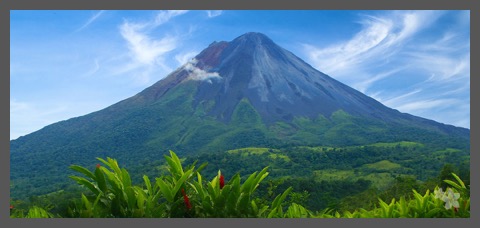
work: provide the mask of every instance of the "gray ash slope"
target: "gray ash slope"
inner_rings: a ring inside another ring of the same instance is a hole
[[[290,52],[278,46],[269,38],[262,33],[250,32],[239,37],[230,42],[215,42],[195,57],[194,63],[195,67],[211,74],[218,73],[218,77],[203,80],[199,82],[194,105],[206,100],[213,100],[215,105],[208,114],[216,117],[224,122],[229,122],[232,114],[241,99],[246,98],[261,116],[263,121],[268,124],[280,121],[291,122],[294,117],[299,116],[311,118],[315,118],[321,115],[328,117],[335,111],[342,110],[352,115],[375,119],[388,123],[411,124],[424,128],[437,130],[444,133],[454,132],[469,137],[469,130],[438,123],[434,121],[404,113],[387,107],[375,100],[315,69]],[[167,90],[189,79],[189,73],[182,67],[168,77],[137,95],[145,99],[151,100],[160,99]]]

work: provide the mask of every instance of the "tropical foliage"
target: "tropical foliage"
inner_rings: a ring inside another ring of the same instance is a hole
[[[120,167],[115,159],[109,158],[105,159],[97,158],[102,163],[97,165],[93,171],[78,165],[71,165],[71,169],[82,175],[69,177],[89,191],[87,192],[68,209],[68,217],[93,218],[133,218],[137,217],[156,218],[171,218],[175,217],[186,218],[194,217],[203,218],[211,217],[216,218],[332,218],[439,218],[452,217],[470,217],[470,204],[469,187],[456,174],[452,173],[453,180],[443,181],[449,186],[445,190],[436,186],[432,193],[429,189],[423,194],[412,189],[413,198],[407,199],[403,197],[386,202],[380,198],[373,209],[368,210],[361,208],[350,211],[341,211],[330,209],[319,211],[312,211],[291,199],[302,198],[301,194],[292,192],[292,186],[270,200],[261,199],[256,192],[261,183],[268,175],[268,167],[251,174],[243,182],[240,174],[233,175],[228,182],[220,170],[210,181],[205,180],[201,172],[207,164],[203,164],[196,168],[196,162],[185,167],[174,152],[170,152],[170,156],[165,156],[167,164],[168,174],[155,178],[154,183],[147,175],[143,176],[143,185],[134,185],[127,170]],[[29,208],[26,212],[11,205],[11,218],[46,218],[61,217],[36,206]]]

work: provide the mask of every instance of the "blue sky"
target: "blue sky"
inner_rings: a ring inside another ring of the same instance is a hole
[[[88,10],[42,11],[11,10],[10,23],[10,140],[31,133],[49,124],[94,112],[134,95],[185,63],[214,41],[229,41],[247,32],[262,32],[279,45],[295,54],[320,71],[376,99],[391,108],[444,123],[470,128],[470,11],[336,11],[332,10],[284,11],[197,11],[92,11]]]

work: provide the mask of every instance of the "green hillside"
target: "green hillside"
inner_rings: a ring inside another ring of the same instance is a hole
[[[179,151],[179,155],[209,161],[211,168],[218,168],[220,164],[229,163],[229,173],[252,172],[261,166],[272,166],[272,177],[291,176],[311,176],[314,170],[334,169],[343,170],[368,169],[362,165],[388,160],[401,166],[394,171],[406,175],[413,175],[422,181],[436,174],[443,164],[467,162],[469,158],[469,140],[460,136],[453,136],[418,128],[414,126],[389,124],[377,120],[353,116],[341,110],[335,112],[330,116],[319,115],[315,118],[295,117],[290,121],[265,123],[247,98],[241,99],[233,111],[231,119],[225,122],[208,115],[215,103],[214,99],[196,103],[194,96],[197,86],[195,81],[185,81],[179,86],[172,88],[158,100],[147,102],[143,97],[134,97],[118,103],[102,111],[50,125],[39,131],[10,142],[11,182],[11,197],[19,199],[26,199],[31,196],[51,193],[72,185],[67,178],[72,172],[64,171],[72,164],[91,166],[96,163],[95,157],[114,157],[137,177],[142,173],[155,174],[166,153],[170,150]],[[272,148],[266,153],[246,155],[224,153],[238,148]],[[224,162],[215,164],[216,156],[222,157]],[[393,175],[387,180],[392,181]]]

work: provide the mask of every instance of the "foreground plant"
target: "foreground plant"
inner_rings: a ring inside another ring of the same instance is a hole
[[[10,217],[13,218],[54,218],[54,215],[42,208],[35,206],[31,207],[27,212],[26,215],[23,210],[17,210],[12,206],[10,206],[11,213]]]
[[[197,170],[194,163],[184,169],[180,160],[174,152],[170,151],[170,156],[165,156],[168,166],[169,175],[162,176],[155,179],[153,187],[147,175],[143,177],[145,186],[133,186],[127,170],[119,167],[116,160],[109,158],[105,160],[98,158],[106,167],[97,165],[94,173],[83,167],[74,165],[69,168],[85,175],[87,177],[71,176],[71,178],[91,191],[92,195],[82,195],[82,201],[71,210],[71,216],[76,217],[238,217],[284,217],[282,201],[283,202],[292,189],[288,188],[284,193],[277,196],[271,205],[258,204],[259,200],[254,197],[254,193],[260,183],[268,174],[267,167],[260,171],[252,174],[241,184],[241,178],[239,174],[233,176],[227,184],[221,172],[209,182],[204,181],[200,172],[206,164],[201,165]],[[288,215],[292,216],[293,208]],[[294,208],[299,208],[297,204]]]
[[[71,165],[71,169],[86,176],[69,176],[75,181],[89,190],[90,194],[82,194],[80,200],[76,202],[69,212],[70,217],[103,218],[131,217],[164,218],[179,217],[183,218],[194,217],[204,218],[208,217],[219,218],[438,218],[459,217],[466,218],[470,217],[470,203],[469,190],[457,175],[452,174],[456,181],[444,180],[449,186],[445,191],[437,186],[432,193],[428,190],[423,195],[412,189],[414,198],[408,201],[403,197],[398,200],[393,199],[388,203],[380,199],[377,207],[371,210],[359,209],[352,212],[346,211],[340,212],[327,209],[315,213],[296,203],[285,205],[285,200],[292,191],[292,187],[288,188],[271,202],[266,202],[255,197],[255,191],[263,180],[268,176],[267,167],[248,176],[246,180],[242,182],[239,174],[234,175],[230,180],[226,181],[221,171],[210,181],[205,181],[200,172],[207,164],[203,164],[196,170],[195,163],[184,168],[180,160],[174,152],[170,151],[170,156],[165,156],[168,170],[168,174],[156,178],[153,185],[148,176],[143,176],[143,186],[132,185],[132,181],[127,170],[120,167],[115,159],[98,159],[103,165],[97,164],[93,172],[81,166]],[[31,208],[25,213],[11,205],[10,209],[12,218],[50,218],[55,217],[46,210],[36,206]]]
[[[337,212],[327,209],[315,215],[318,218],[470,218],[470,198],[467,194],[468,190],[464,183],[456,174],[452,173],[457,182],[446,180],[444,181],[451,186],[445,192],[437,186],[432,194],[428,189],[423,195],[412,189],[414,198],[412,200],[406,201],[404,197],[400,198],[400,200],[392,199],[389,204],[380,199],[379,200],[379,206],[372,210],[359,209],[352,212],[346,211],[342,213]]]

